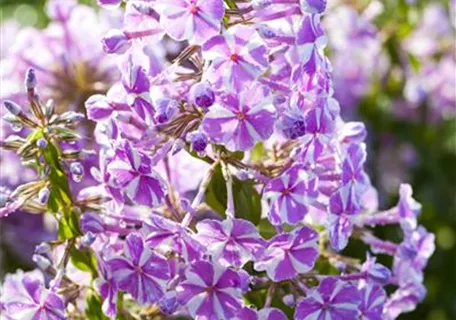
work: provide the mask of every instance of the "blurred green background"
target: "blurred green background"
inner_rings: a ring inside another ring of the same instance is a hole
[[[420,304],[414,312],[401,316],[399,319],[456,320],[456,120],[450,119],[435,123],[428,122],[426,116],[428,106],[424,104],[420,106],[423,117],[421,121],[413,122],[399,120],[391,115],[394,101],[401,97],[404,84],[391,76],[385,83],[372,86],[363,99],[357,112],[357,117],[366,123],[369,133],[369,169],[373,184],[381,187],[381,181],[385,168],[385,157],[379,156],[387,152],[386,161],[394,161],[398,150],[404,146],[411,146],[415,151],[415,165],[405,165],[407,180],[414,188],[414,197],[424,206],[419,222],[436,235],[436,250],[425,273],[425,284],[428,290],[428,294],[424,303]],[[401,68],[399,48],[399,43],[412,32],[419,19],[420,12],[430,2],[439,2],[448,8],[449,1],[416,1],[415,5],[410,5],[404,0],[384,0],[385,11],[375,18],[375,23],[379,29],[392,28],[384,47],[392,63],[390,68]],[[14,19],[24,25],[44,27],[48,21],[45,14],[45,0],[1,0],[0,5],[0,16],[1,20]],[[386,208],[395,204],[397,200],[397,191],[384,190],[380,187],[379,191],[382,199],[381,208]],[[379,236],[400,241],[401,233],[397,228],[385,228],[379,231]],[[356,244],[348,248],[353,254],[362,256],[365,250]],[[357,7],[365,7],[369,1],[339,1]],[[94,1],[86,0],[81,2],[94,5]],[[387,136],[388,143],[384,144]]]

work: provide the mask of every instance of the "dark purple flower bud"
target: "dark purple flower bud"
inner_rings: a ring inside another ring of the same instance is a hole
[[[41,189],[38,194],[38,199],[40,203],[44,205],[47,204],[48,200],[49,200],[50,192],[49,188],[45,187]]]
[[[72,179],[76,182],[80,182],[81,181],[84,174],[84,169],[81,163],[79,162],[72,162],[70,166],[70,171],[72,175]]]
[[[195,151],[199,153],[200,153],[204,152],[208,144],[208,140],[207,135],[201,132],[192,132],[187,134],[187,141],[191,143],[191,148]]]
[[[81,246],[86,247],[90,247],[96,239],[96,235],[90,232],[87,233],[82,236],[81,241]]]
[[[42,138],[41,138],[36,141],[36,143],[37,147],[41,149],[45,149],[47,147],[48,143],[46,139]]]
[[[194,85],[191,87],[189,95],[190,95],[190,101],[196,105],[204,109],[206,109],[213,105],[215,101],[215,97],[214,93],[209,84],[209,83],[204,82],[200,82]]]
[[[26,73],[25,80],[25,85],[27,89],[28,90],[32,90],[36,88],[37,82],[35,71],[33,68],[29,68]]]
[[[258,31],[261,36],[266,39],[272,39],[276,37],[277,35],[275,31],[271,28],[266,25],[261,25]]]
[[[13,102],[8,100],[6,100],[5,102],[4,100],[4,105],[9,112],[15,116],[17,116],[21,114],[23,112],[20,106]]]
[[[85,233],[88,233],[97,234],[105,231],[104,224],[102,218],[98,215],[94,213],[89,212],[82,215],[80,222],[81,231]]]
[[[306,131],[305,119],[302,112],[296,111],[285,113],[282,117],[278,122],[277,126],[281,131],[286,138],[291,139],[296,139],[304,135]]]
[[[116,29],[111,29],[102,40],[103,45],[103,49],[106,53],[113,54],[122,54],[128,51],[131,46],[131,42],[130,42],[128,37],[123,31]]]
[[[178,106],[175,100],[174,100],[163,98],[164,99],[159,99],[154,103],[156,111],[154,117],[157,122],[161,124],[166,122],[170,120],[176,114],[178,110]]]

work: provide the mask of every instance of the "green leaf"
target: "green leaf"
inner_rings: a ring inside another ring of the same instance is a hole
[[[252,161],[254,162],[258,162],[262,160],[262,159],[266,157],[266,152],[264,146],[265,145],[261,142],[258,142],[253,148],[250,156]]]
[[[71,261],[75,267],[83,271],[91,273],[93,278],[95,278],[98,276],[97,265],[97,261],[95,256],[92,250],[91,249],[83,250],[79,250],[74,247],[73,248],[71,252]]]
[[[59,220],[59,238],[63,240],[70,239],[72,239],[78,236],[82,235],[82,234],[79,227],[79,218],[77,212],[74,210],[72,210],[62,216]]]
[[[233,194],[236,217],[250,221],[255,224],[260,223],[261,211],[261,197],[255,189],[252,181],[241,181],[235,177],[233,177]],[[213,209],[224,217],[227,204],[227,195],[226,184],[220,166],[217,167],[206,192],[206,203]]]
[[[236,0],[224,0],[224,1],[229,8],[232,9],[238,9],[237,5],[235,1]]]
[[[276,231],[274,227],[269,221],[267,218],[263,218],[258,225],[259,232],[262,237],[266,239],[269,239],[276,235]]]
[[[104,315],[102,311],[102,302],[101,298],[95,291],[91,290],[87,294],[85,315],[87,319],[94,320],[108,320],[109,318]]]

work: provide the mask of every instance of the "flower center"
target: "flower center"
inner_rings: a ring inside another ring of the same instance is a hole
[[[192,14],[196,14],[199,10],[199,9],[196,4],[191,4],[190,7],[190,11]]]
[[[214,287],[212,286],[208,287],[205,289],[205,292],[209,295],[213,293],[214,289]]]
[[[239,61],[239,57],[240,58],[238,54],[234,53],[230,55],[230,60],[237,63]]]
[[[289,195],[291,193],[290,189],[287,188],[283,190],[282,193],[284,195]]]
[[[245,114],[243,112],[239,112],[236,114],[236,118],[241,121],[243,121],[245,118]]]

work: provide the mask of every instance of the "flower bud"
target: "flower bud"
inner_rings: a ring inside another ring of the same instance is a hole
[[[282,118],[278,120],[277,126],[284,136],[289,139],[296,139],[302,136],[306,133],[305,118],[298,112],[291,112],[284,114]]]
[[[128,51],[131,46],[131,42],[130,42],[128,37],[123,31],[116,29],[111,29],[103,39],[102,38],[103,49],[106,53],[113,54],[122,54]]]
[[[266,25],[261,25],[258,31],[261,36],[266,39],[272,39],[276,37],[277,35],[275,31],[271,28]]]
[[[70,171],[72,175],[72,179],[77,183],[82,181],[82,178],[84,174],[84,169],[81,163],[79,162],[72,162],[70,166]]]
[[[81,246],[86,247],[90,247],[96,239],[96,235],[90,232],[87,233],[82,236],[81,241]]]
[[[47,147],[48,143],[46,139],[42,138],[41,138],[36,141],[36,143],[37,147],[41,149],[45,149]]]
[[[171,150],[171,154],[174,155],[181,151],[184,147],[185,145],[185,141],[182,139],[177,139],[173,145],[172,149]]]
[[[42,242],[42,243],[36,246],[34,252],[38,255],[43,255],[47,254],[51,252],[51,247],[48,243],[44,242]]]
[[[213,105],[215,101],[215,96],[213,91],[208,83],[204,82],[199,82],[192,86],[189,93],[190,97],[190,101],[194,104],[204,109],[206,109]]]
[[[48,187],[45,187],[41,189],[38,194],[38,199],[40,203],[44,205],[48,202],[50,194],[50,191]]]
[[[191,143],[191,149],[199,153],[203,153],[205,150],[208,144],[208,140],[207,135],[201,132],[192,132],[187,134],[187,141]]]
[[[51,261],[43,256],[38,254],[34,254],[32,257],[32,259],[38,267],[40,269],[44,271],[48,269],[52,266]]]
[[[157,122],[161,124],[166,122],[170,120],[177,112],[178,111],[178,107],[176,101],[169,99],[163,98],[165,99],[158,99],[154,104],[156,111],[154,117]]]
[[[4,100],[4,105],[9,112],[15,116],[18,116],[23,112],[20,106],[13,102],[8,100],[6,100],[5,102]]]
[[[35,71],[33,68],[29,68],[26,73],[25,80],[25,85],[27,89],[27,90],[31,90],[35,89],[36,85],[37,85],[37,81],[35,73]]]

